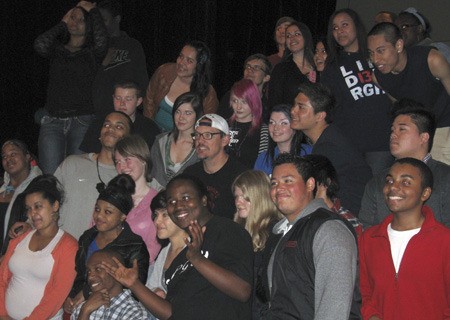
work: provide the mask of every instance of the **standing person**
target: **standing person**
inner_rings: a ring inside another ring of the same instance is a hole
[[[105,264],[113,276],[125,286],[131,289],[140,302],[151,312],[160,319],[181,319],[185,320],[196,319],[227,319],[246,320],[250,318],[250,305],[253,259],[252,247],[250,237],[244,229],[228,219],[213,215],[208,208],[208,192],[204,184],[196,178],[183,174],[173,178],[167,185],[167,209],[171,219],[181,228],[190,234],[190,241],[185,240],[186,247],[175,259],[165,274],[168,289],[166,299],[162,298],[143,285],[137,278],[137,266],[135,262],[132,269],[124,268],[117,260],[118,268],[109,264]]]
[[[125,82],[120,82],[115,84],[113,88],[114,92],[111,98],[114,107],[113,110],[123,112],[129,116],[133,123],[133,133],[142,137],[147,144],[149,149],[151,148],[157,135],[161,133],[160,129],[154,121],[148,118],[144,117],[138,108],[142,103],[143,99],[142,95],[142,91],[137,83],[133,81],[127,81]],[[103,115],[97,117],[88,129],[80,146],[80,149],[88,153],[93,152],[98,153],[101,149],[101,143],[97,136],[104,122],[105,116]]]
[[[450,230],[435,220],[432,210],[424,204],[432,192],[433,176],[428,166],[420,160],[412,158],[403,158],[395,161],[385,178],[383,193],[391,214],[387,216],[381,224],[368,229],[362,236],[359,243],[360,267],[363,318],[372,320],[387,319],[412,319],[423,320],[448,318],[450,306],[448,293],[450,289],[450,245]]]
[[[42,175],[33,179],[24,192],[25,200],[25,209],[34,229],[23,234],[17,238],[12,240],[5,255],[2,260],[0,267],[0,319],[62,319],[62,305],[69,292],[75,277],[75,256],[77,248],[76,239],[58,227],[59,209],[63,199],[63,191],[57,179],[50,175]]]
[[[153,178],[164,188],[172,177],[181,172],[187,167],[199,161],[199,159],[195,151],[192,135],[194,132],[194,126],[196,122],[203,114],[203,106],[200,97],[194,93],[188,92],[180,95],[175,101],[172,111],[172,118],[175,125],[171,132],[162,133],[156,137],[156,140],[150,151],[150,156],[153,166],[151,173]]]
[[[441,53],[432,47],[422,46],[416,46],[405,49],[404,42],[399,29],[394,24],[382,23],[375,26],[368,34],[368,46],[371,59],[375,66],[374,77],[383,90],[395,99],[399,100],[403,98],[413,99],[427,107],[434,113],[437,121],[437,127],[432,152],[433,157],[437,160],[450,164],[450,159],[449,155],[450,149],[450,65]]]
[[[93,3],[86,1],[80,1],[76,7],[71,9],[56,26],[41,35],[35,40],[34,47],[38,54],[50,60],[49,83],[47,91],[47,100],[45,106],[45,115],[39,120],[41,125],[38,144],[40,164],[43,172],[52,174],[67,155],[83,153],[78,149],[86,131],[93,119],[92,85],[97,70],[106,53],[107,47],[107,33],[99,12]],[[62,42],[61,38],[67,40]]]
[[[321,73],[325,68],[327,56],[328,48],[325,37],[317,37],[316,41],[315,42],[314,61],[315,67],[317,71],[319,76],[320,76]]]
[[[97,5],[109,35],[108,46],[108,51],[99,68],[93,83],[93,104],[95,112],[97,118],[103,119],[106,114],[114,110],[111,101],[111,97],[114,93],[116,83],[125,83],[131,81],[136,83],[136,89],[141,93],[147,86],[149,81],[145,55],[141,43],[128,35],[120,29],[120,25],[122,17],[122,6],[120,0],[102,0],[97,2]]]
[[[330,211],[322,199],[315,199],[313,194],[316,184],[313,175],[314,169],[312,163],[296,155],[282,154],[276,159],[271,180],[271,199],[285,217],[273,227],[273,233],[283,235],[270,259],[267,274],[270,292],[270,306],[261,319],[348,319],[351,311],[354,290],[356,282],[357,266],[357,250],[356,237],[352,226],[338,215]]]
[[[233,109],[233,114],[229,120],[230,132],[230,142],[228,146],[228,153],[233,156],[248,168],[253,168],[257,157],[261,153],[267,150],[269,137],[267,125],[262,122],[262,105],[260,96],[257,88],[252,80],[242,79],[234,84],[231,90],[230,99],[230,104]]]
[[[132,196],[133,202],[133,207],[126,217],[126,221],[134,233],[142,237],[146,245],[150,258],[150,265],[154,262],[161,248],[156,236],[156,228],[151,218],[153,213],[150,209],[150,204],[157,191],[148,184],[152,179],[150,172],[152,168],[152,163],[150,157],[150,152],[146,143],[141,137],[134,135],[130,135],[119,140],[115,147],[114,156],[114,161],[118,174],[126,174],[130,176],[135,183],[135,191]]]
[[[243,68],[243,79],[247,79],[253,81],[259,90],[262,104],[262,121],[267,124],[269,109],[267,98],[267,88],[271,76],[272,66],[267,57],[258,53],[250,56],[245,60]],[[218,107],[217,114],[228,120],[233,114],[233,109],[230,105],[230,99],[231,91],[227,91],[222,97]]]
[[[271,77],[269,92],[269,106],[271,108],[278,104],[292,104],[297,92],[298,85],[305,82],[316,82],[316,72],[314,67],[313,50],[314,52],[312,36],[308,27],[304,24],[300,22],[294,21],[286,28],[286,44],[289,51],[289,54],[285,60],[274,67]]]
[[[236,211],[231,190],[232,183],[237,176],[248,169],[233,157],[227,154],[226,148],[230,141],[229,128],[227,122],[221,117],[215,114],[207,114],[197,120],[193,137],[197,154],[202,161],[196,163],[186,168],[184,172],[190,175],[198,177],[207,187],[211,199],[210,209],[213,214],[218,215],[232,219]]]
[[[254,166],[254,169],[263,171],[269,175],[272,173],[272,164],[275,158],[281,153],[289,153],[304,156],[311,153],[312,149],[312,146],[306,143],[305,136],[302,131],[293,129],[291,127],[291,122],[292,118],[290,110],[291,110],[291,106],[282,104],[274,107],[271,113],[268,128],[270,137],[268,145],[268,150],[259,154]]]
[[[407,48],[415,46],[429,46],[438,49],[445,57],[450,64],[450,50],[449,46],[442,42],[435,42],[430,37],[430,33],[431,27],[429,22],[423,14],[417,11],[417,9],[413,7],[409,7],[401,12],[400,13],[393,23],[395,23],[401,31],[404,42],[404,46]]]
[[[169,131],[173,129],[172,111],[173,103],[180,94],[190,91],[199,95],[203,101],[204,113],[212,113],[217,110],[218,100],[214,89],[211,84],[211,70],[210,51],[206,44],[200,41],[190,41],[185,44],[180,53],[175,63],[170,63],[164,64],[157,69],[151,78],[144,100],[144,116],[154,120],[160,126],[163,131]]]
[[[14,214],[13,207],[18,195],[23,192],[30,182],[36,177],[42,173],[39,167],[31,164],[32,158],[31,154],[26,144],[20,140],[12,139],[3,143],[1,150],[2,162],[2,166],[5,172],[4,177],[3,184],[0,188],[0,228],[1,236],[0,240],[1,254],[5,253],[9,242],[8,233],[9,227],[19,220]],[[19,202],[17,205],[22,206]]]
[[[93,211],[93,218],[95,226],[85,231],[78,241],[78,249],[75,259],[75,264],[76,276],[71,290],[69,296],[64,303],[64,310],[68,313],[72,313],[77,306],[88,298],[91,292],[88,284],[88,280],[86,270],[86,263],[89,258],[95,252],[102,249],[109,249],[117,251],[124,259],[126,266],[131,267],[135,259],[137,261],[139,278],[144,282],[147,278],[147,274],[149,266],[149,254],[145,244],[141,237],[133,233],[129,225],[126,221],[127,215],[133,208],[133,204],[132,195],[135,191],[135,183],[129,175],[124,174],[120,174],[108,183],[108,185],[99,195]]]
[[[364,156],[365,160],[375,174],[388,167],[393,160],[388,150],[391,102],[385,93],[377,87],[372,78],[372,67],[369,63],[366,42],[366,33],[363,25],[357,13],[350,9],[342,9],[335,12],[330,18],[327,37],[328,46],[329,50],[325,69],[321,75],[321,82],[329,87],[336,99],[337,104],[333,116],[333,122],[352,143]]]
[[[234,217],[234,221],[243,226],[249,233],[252,239],[254,255],[254,273],[252,303],[252,319],[259,320],[260,316],[261,310],[268,301],[267,297],[258,285],[261,281],[265,269],[263,257],[266,252],[271,252],[276,245],[276,241],[269,241],[272,228],[282,217],[280,213],[270,198],[270,179],[263,171],[249,170],[240,174],[234,181],[232,187],[237,211]]]
[[[267,57],[273,67],[282,61],[285,55],[286,43],[286,37],[285,35],[287,26],[291,24],[291,23],[295,21],[294,19],[288,16],[285,16],[278,19],[276,23],[274,34],[274,39],[276,43],[277,47],[277,52]]]

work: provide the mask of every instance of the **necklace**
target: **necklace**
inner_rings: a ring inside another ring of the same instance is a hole
[[[15,189],[14,186],[11,185],[7,185],[5,188],[4,192],[3,193],[3,198],[6,198],[7,195],[11,193],[14,193]]]
[[[99,193],[100,193],[105,189],[106,185],[101,178],[99,171],[99,162],[98,158],[99,156],[97,154],[96,162],[96,166],[98,177],[100,181],[100,182],[96,184],[96,188]]]

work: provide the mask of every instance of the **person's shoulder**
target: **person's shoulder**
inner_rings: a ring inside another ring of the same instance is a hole
[[[231,219],[219,216],[214,216],[206,223],[206,230],[209,230],[211,234],[218,236],[225,235],[227,239],[233,239],[233,241],[237,241],[236,236],[243,237],[247,240],[251,242],[251,238],[248,232],[240,225],[232,220]]]
[[[443,175],[449,175],[450,173],[450,166],[445,163],[442,162],[434,159],[430,159],[427,163],[428,166],[433,173],[435,179],[443,178],[439,175],[445,174]]]
[[[76,252],[78,249],[78,243],[76,239],[70,234],[68,232],[64,231],[64,233],[61,238],[59,246],[55,248],[55,250],[58,248],[63,251],[67,253],[69,252],[76,253]]]
[[[137,133],[139,133],[139,131],[148,131],[150,130],[158,134],[162,132],[161,131],[156,123],[151,119],[144,116],[140,113],[136,111],[136,116],[134,124],[134,128]]]
[[[199,161],[187,167],[186,168],[183,172],[183,173],[188,174],[192,174],[190,175],[197,174],[201,174],[205,173],[203,165],[203,161]]]
[[[223,167],[219,170],[221,171],[225,169],[228,171],[229,170],[236,173],[240,173],[250,169],[251,168],[248,168],[237,159],[234,157],[230,155],[227,161]]]

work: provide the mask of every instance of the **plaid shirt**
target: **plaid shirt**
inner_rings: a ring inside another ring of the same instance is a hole
[[[117,296],[112,298],[110,302],[110,306],[107,308],[103,306],[92,312],[89,318],[91,320],[105,320],[148,319],[150,318],[150,313],[138,302],[132,298],[130,290],[127,289]],[[71,320],[79,319],[78,318],[80,311],[83,304],[79,304],[71,316]]]
[[[351,223],[354,228],[358,238],[360,237],[363,231],[363,226],[357,217],[356,217],[348,210],[341,206],[339,198],[335,198],[333,202],[334,204],[331,210],[336,213],[340,215],[349,222]]]

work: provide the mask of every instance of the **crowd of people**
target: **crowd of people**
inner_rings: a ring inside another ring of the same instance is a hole
[[[352,9],[340,9],[331,15],[326,35],[313,35],[307,25],[290,17],[279,18],[273,31],[278,51],[272,55],[252,54],[243,62],[243,75],[219,101],[211,80],[211,53],[204,41],[186,41],[176,61],[161,65],[148,80],[142,45],[120,30],[121,10],[118,0],[103,0],[96,3],[81,0],[57,25],[35,39],[35,50],[51,61],[46,105],[36,115],[40,128],[37,158],[21,140],[7,137],[1,148],[4,175],[0,193],[0,319],[324,319],[445,319],[450,316],[450,170],[450,48],[429,38],[429,21],[413,7],[397,14],[383,10],[375,15],[373,28],[367,33],[359,16]]]

